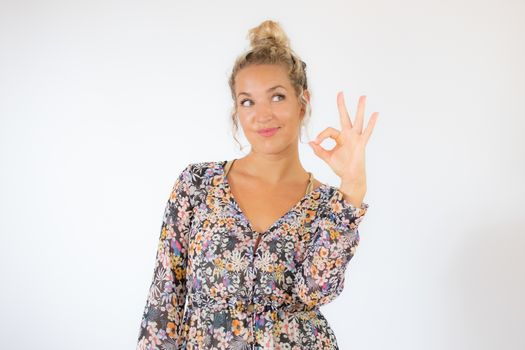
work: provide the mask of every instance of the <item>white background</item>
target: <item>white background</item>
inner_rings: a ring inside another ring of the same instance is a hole
[[[293,49],[306,61],[312,96],[311,138],[328,126],[338,127],[336,91],[345,91],[349,112],[354,113],[359,95],[367,95],[366,121],[374,110],[381,112],[366,153],[369,212],[360,227],[361,243],[347,271],[345,290],[324,312],[336,334],[341,349],[525,349],[525,222],[523,210],[525,167],[525,3],[519,0],[459,1],[259,1],[4,1],[0,1],[0,283],[0,349],[134,349],[151,277],[164,206],[176,176],[190,162],[225,160],[242,156],[232,138],[229,114],[232,103],[227,82],[235,57],[248,47],[247,31],[267,18],[279,21],[290,38]],[[338,186],[337,175],[304,144],[300,145],[302,164],[320,180]]]

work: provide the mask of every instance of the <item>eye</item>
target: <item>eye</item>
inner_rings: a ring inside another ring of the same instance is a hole
[[[252,101],[248,99],[243,99],[245,100],[241,100],[240,105],[246,107],[247,107],[249,106],[245,106],[244,103],[244,102],[248,101]]]
[[[286,98],[285,97],[285,96],[281,94],[277,94],[273,95],[273,97],[277,96],[281,98],[281,100]]]
[[[278,102],[285,99],[285,95],[281,94],[275,94],[271,97],[279,97],[279,99],[275,102]],[[251,105],[245,105],[244,103],[248,101],[253,102],[249,99],[244,99],[240,101],[240,105],[244,107],[248,107]]]

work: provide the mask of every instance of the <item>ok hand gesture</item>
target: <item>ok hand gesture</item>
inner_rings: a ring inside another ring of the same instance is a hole
[[[355,191],[356,189],[366,191],[365,154],[365,148],[374,128],[379,112],[374,112],[371,116],[369,122],[363,133],[363,124],[366,96],[360,96],[357,109],[355,121],[355,125],[353,125],[346,108],[342,91],[337,94],[337,103],[340,117],[341,131],[331,127],[328,127],[321,132],[314,141],[308,142],[315,154],[328,164],[335,173],[341,178],[341,182],[347,189],[351,188]],[[325,138],[332,138],[336,143],[335,147],[329,150],[324,149],[320,144]]]

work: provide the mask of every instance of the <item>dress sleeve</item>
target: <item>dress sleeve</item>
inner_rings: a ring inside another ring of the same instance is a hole
[[[149,290],[146,303],[142,317],[138,339],[137,350],[179,349],[183,339],[181,333],[183,325],[182,320],[185,305],[186,291],[186,274],[188,237],[192,208],[192,201],[190,197],[190,191],[192,190],[190,164],[180,173],[174,184],[169,198],[166,205],[157,248],[153,278]]]
[[[310,308],[315,308],[327,304],[338,296],[343,291],[346,270],[348,263],[354,255],[360,239],[358,230],[358,226],[366,213],[369,206],[363,202],[359,208],[355,207],[349,202],[345,200],[341,191],[337,187],[319,211],[318,224],[313,233],[313,239],[296,271],[295,292],[299,299]]]

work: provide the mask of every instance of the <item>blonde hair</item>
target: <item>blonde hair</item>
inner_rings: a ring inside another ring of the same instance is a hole
[[[271,20],[266,20],[257,26],[250,29],[248,35],[250,42],[251,49],[238,56],[234,64],[229,80],[229,84],[234,105],[231,112],[231,121],[233,125],[233,132],[235,141],[239,144],[241,151],[243,147],[237,139],[236,134],[239,128],[238,122],[236,117],[237,111],[237,98],[235,94],[235,77],[240,70],[250,65],[265,64],[275,64],[283,66],[287,72],[299,102],[305,109],[305,114],[301,124],[305,127],[311,116],[311,108],[310,104],[304,95],[304,91],[308,88],[306,73],[306,64],[290,47],[290,41],[279,23]]]

